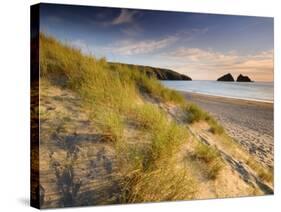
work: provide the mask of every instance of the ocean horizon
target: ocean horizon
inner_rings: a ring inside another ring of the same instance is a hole
[[[213,96],[225,97],[230,98],[247,100],[272,103],[274,102],[274,82],[226,82],[207,80],[180,81],[166,80],[160,82],[167,87],[174,90],[189,92],[208,95]]]

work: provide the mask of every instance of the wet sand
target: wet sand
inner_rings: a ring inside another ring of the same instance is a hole
[[[264,165],[269,167],[273,167],[273,154],[274,140],[273,113],[274,109],[272,103],[268,103],[251,101],[220,97],[217,97],[187,92],[181,92],[187,99],[187,100],[195,103],[214,116],[224,127],[230,136],[234,138],[248,151],[254,156]]]

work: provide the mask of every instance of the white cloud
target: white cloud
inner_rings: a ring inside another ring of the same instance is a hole
[[[169,46],[174,43],[178,41],[186,41],[192,39],[198,35],[207,33],[208,29],[206,28],[198,29],[194,28],[194,29],[184,31],[180,31],[173,34],[169,36],[167,36],[161,39],[139,40],[121,40],[110,45],[112,46],[106,49],[114,53],[124,55],[132,55],[139,54],[150,53],[155,51]],[[121,31],[124,33],[128,36],[131,37],[136,35],[142,31],[142,29],[136,25],[131,25],[131,27],[129,28],[125,28]]]
[[[121,12],[118,17],[117,17],[112,21],[112,25],[117,25],[121,24],[132,23],[134,20],[135,16],[137,13],[138,12],[133,10],[131,11],[127,9],[122,9]]]
[[[135,20],[137,16],[137,14],[139,14],[140,13],[136,10],[121,9],[121,11],[119,15],[111,20],[105,20],[107,16],[107,14],[101,13],[102,14],[97,14],[97,18],[100,20],[91,20],[89,21],[95,24],[98,24],[104,27],[110,27],[114,25],[125,25],[129,27],[135,26],[139,27],[137,24]]]
[[[213,62],[217,63],[222,62],[224,63],[233,61],[238,58],[237,57],[233,52],[226,54],[210,50],[206,50],[197,48],[180,48],[169,54],[169,55],[175,58],[182,60],[190,60],[194,62],[201,62],[208,63]]]
[[[177,41],[177,38],[173,36],[170,36],[165,38],[157,40],[136,41],[124,41],[119,43],[112,48],[107,49],[115,53],[123,55],[132,55],[149,53],[153,52],[156,50],[158,50],[166,47]]]
[[[125,35],[129,37],[133,37],[139,35],[143,30],[139,25],[135,24],[131,25],[125,28],[121,29],[121,30]]]

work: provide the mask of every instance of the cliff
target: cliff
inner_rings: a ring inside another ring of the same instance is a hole
[[[162,80],[192,80],[191,77],[187,76],[188,75],[181,74],[172,70],[168,69],[155,67],[139,65],[130,64],[116,63],[111,62],[108,64],[111,64],[113,66],[117,64],[120,64],[128,66],[128,68],[135,70],[142,71],[140,72],[145,72],[146,75],[150,77],[152,76],[156,76],[157,79]]]

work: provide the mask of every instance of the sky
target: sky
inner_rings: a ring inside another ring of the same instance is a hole
[[[104,56],[109,61],[145,65],[170,69],[189,76],[194,80],[214,80],[226,73],[230,73],[236,78],[239,74],[248,75],[253,81],[273,81],[274,59],[273,18],[265,17],[241,16],[196,13],[163,11],[97,7],[45,4],[41,4],[40,13],[40,31],[54,37],[72,46],[79,48],[86,54],[92,54],[99,58]]]

